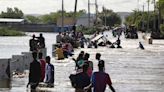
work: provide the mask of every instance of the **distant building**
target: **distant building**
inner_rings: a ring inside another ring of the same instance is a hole
[[[71,31],[72,31],[73,26],[75,22],[74,19],[75,18],[69,17],[65,17],[63,20],[63,29],[62,26],[62,18],[58,18],[57,21],[57,27],[55,27],[54,31],[57,32]]]
[[[6,18],[0,18],[0,24],[24,24],[25,23],[25,19],[18,19]]]
[[[63,21],[63,26],[71,26],[75,24],[73,23],[75,23],[73,18],[71,17],[65,17]],[[57,26],[60,27],[62,26],[62,18],[58,18],[57,21]]]
[[[89,26],[88,15],[89,14],[85,14],[81,16],[77,19],[77,21],[76,25],[79,26],[81,25],[87,27]],[[90,14],[90,26],[93,26],[96,19],[96,16],[94,14]]]

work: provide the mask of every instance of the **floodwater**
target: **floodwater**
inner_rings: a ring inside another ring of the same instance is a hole
[[[0,36],[0,58],[11,58],[13,54],[14,55],[20,55],[22,51],[23,52],[29,52],[29,39],[31,39],[33,34],[35,34],[35,36],[39,36],[40,33],[25,33],[28,35],[26,36],[10,37],[6,37],[6,36],[4,37]],[[50,55],[51,55],[52,49],[52,44],[56,43],[56,35],[58,34],[54,33],[43,33],[43,37],[44,35],[46,42],[45,41],[46,45],[46,46],[48,49],[47,54]]]
[[[97,49],[91,48],[93,49],[76,49],[75,52],[75,56],[73,57],[76,57],[78,53],[82,50],[91,54],[90,59],[94,64],[94,71],[97,71],[97,62],[95,59],[95,54],[98,52],[102,54],[102,58],[105,62],[105,71],[110,74],[113,84],[113,86],[116,90],[116,92],[163,92],[164,88],[164,40],[155,40],[153,41],[153,45],[148,45],[147,41],[143,40],[141,35],[140,33],[139,39],[135,40],[136,39],[124,39],[124,37],[121,38],[122,42],[121,43],[123,49],[113,49],[105,47],[100,47]],[[55,87],[53,88],[37,88],[37,92],[74,92],[74,89],[72,88],[68,77],[69,77],[70,74],[75,72],[74,69],[74,63],[71,58],[61,61],[60,61],[52,59],[52,63],[54,64],[55,68]],[[0,37],[0,41],[3,43],[0,43],[0,52],[4,50],[8,52],[0,53],[1,58],[2,57],[11,57],[12,54],[20,54],[20,52],[24,51],[28,51],[28,41],[30,38],[30,36],[25,36],[27,37]],[[4,89],[0,90],[0,91],[7,92],[30,92],[30,89],[25,87],[28,81],[28,76],[26,76],[22,78],[13,78],[12,81],[11,88],[9,89]],[[51,55],[51,48],[52,43],[55,43],[55,38],[56,34],[50,33],[44,33],[43,35],[44,35],[46,40],[46,44],[48,48],[48,55]],[[140,41],[144,44],[145,50],[143,50],[137,49],[139,40]],[[117,39],[112,37],[111,38],[111,34],[105,32],[105,36],[107,34],[109,39],[113,42]],[[106,92],[110,92],[108,86]],[[11,56],[4,55],[4,53],[5,53]],[[29,35],[32,35],[32,33],[29,33]],[[18,43],[16,40],[18,40],[19,39]]]

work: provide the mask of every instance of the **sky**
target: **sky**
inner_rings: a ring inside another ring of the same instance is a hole
[[[6,8],[9,7],[14,8],[12,7],[17,7],[22,10],[25,14],[47,14],[51,12],[55,12],[59,10],[61,10],[62,0],[0,0],[0,11],[6,11]],[[147,0],[97,0],[98,2],[98,10],[100,11],[102,10],[102,6],[106,7],[107,9],[111,9],[116,12],[131,12],[136,9],[139,8],[139,10],[143,10],[142,9],[143,4],[145,6],[145,10],[148,10],[147,6],[148,6],[146,2]],[[64,0],[64,10],[68,11],[72,11],[74,10],[74,6],[75,0]],[[87,11],[88,5],[88,0],[78,0],[78,3],[77,10],[86,9]],[[95,12],[95,8],[93,4],[95,0],[90,0],[91,4],[92,2],[91,8],[91,12],[93,13]],[[153,10],[153,4],[150,4],[150,10]],[[139,1],[139,3],[137,2]]]

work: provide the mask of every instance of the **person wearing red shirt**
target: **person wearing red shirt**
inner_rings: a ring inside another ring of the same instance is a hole
[[[111,80],[109,74],[105,73],[104,70],[104,65],[105,67],[104,62],[103,60],[100,60],[98,64],[99,71],[98,72],[94,72],[91,78],[91,84],[83,89],[86,90],[87,90],[91,87],[93,87],[93,92],[105,92],[106,86],[108,83],[110,90],[111,88],[112,92],[115,92],[115,89],[113,88]]]
[[[41,78],[40,82],[43,82],[45,77],[45,72],[46,62],[44,58],[43,60],[43,53],[40,52],[39,55],[39,60],[41,67]]]

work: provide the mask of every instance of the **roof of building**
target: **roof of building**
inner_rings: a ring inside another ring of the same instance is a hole
[[[16,23],[23,22],[25,20],[23,19],[18,19],[6,18],[0,18],[0,22],[12,22]]]

